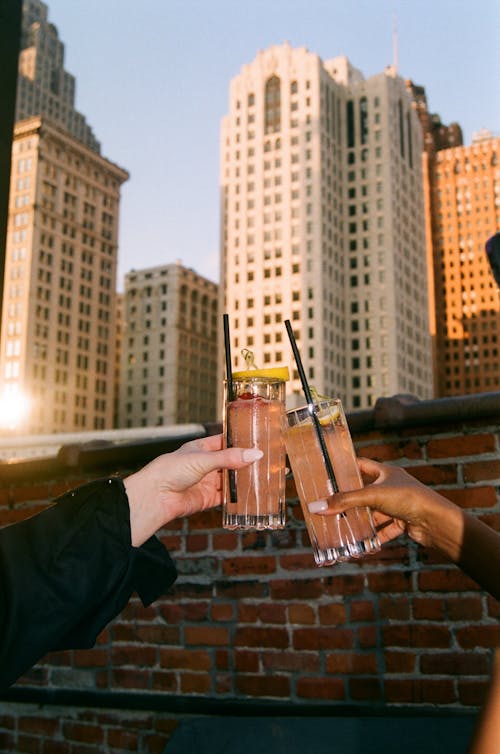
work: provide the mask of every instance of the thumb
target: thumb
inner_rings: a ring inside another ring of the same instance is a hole
[[[204,475],[212,471],[223,468],[236,469],[244,467],[262,458],[264,454],[263,451],[257,448],[228,448],[219,451],[203,452],[191,454],[191,464],[196,467],[199,472]]]

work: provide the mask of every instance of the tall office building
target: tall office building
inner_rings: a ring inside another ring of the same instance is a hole
[[[40,0],[23,0],[21,47],[19,66],[16,108],[16,121],[43,114],[65,130],[69,134],[93,150],[99,152],[100,146],[85,118],[75,107],[76,78],[64,69],[64,44],[59,40],[57,28],[48,21],[48,6]]]
[[[500,294],[490,269],[485,249],[485,241],[500,229],[500,138],[495,138],[488,132],[481,132],[474,137],[471,145],[442,149],[436,152],[429,164],[429,178],[436,309],[436,366],[438,396],[446,396],[485,392],[500,389],[499,359],[500,347]]]
[[[122,356],[120,391],[119,421],[120,427],[135,427],[216,421],[217,399],[221,389],[217,379],[217,328],[218,286],[179,263],[128,272],[126,276],[123,309]]]
[[[4,405],[12,409],[21,396],[29,396],[30,410],[18,427],[19,431],[46,433],[112,427],[114,382],[116,266],[120,185],[129,177],[126,172],[42,118],[30,118],[16,124],[14,134],[0,355],[0,394]]]
[[[348,409],[370,407],[378,396],[409,392],[425,399],[432,396],[432,370],[428,315],[427,269],[422,178],[422,130],[405,83],[392,67],[366,80],[344,57],[323,62],[316,54],[284,44],[259,53],[230,83],[229,110],[221,129],[222,235],[221,272],[221,306],[229,313],[235,366],[242,366],[239,349],[253,349],[259,367],[289,363],[294,374],[290,386],[291,402],[302,401],[302,392],[283,322],[287,318],[291,320],[309,380],[321,394],[342,396]]]
[[[15,428],[17,432],[46,433],[111,428],[113,424],[116,276],[120,188],[129,173],[100,155],[99,145],[82,115],[74,109],[74,78],[64,70],[64,49],[54,25],[48,22],[46,5],[38,0],[24,0],[16,123],[13,144],[0,352],[0,425]],[[21,418],[22,404],[29,407]]]

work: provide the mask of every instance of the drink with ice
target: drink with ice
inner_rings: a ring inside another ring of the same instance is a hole
[[[277,368],[232,373],[232,397],[226,394],[224,420],[224,433],[229,445],[237,447],[258,447],[264,452],[263,457],[249,466],[233,472],[223,472],[223,527],[230,529],[276,529],[285,527],[285,454],[284,431],[286,422],[285,413],[285,381],[288,377],[288,369]]]
[[[319,421],[319,425],[333,469],[338,489],[344,491],[360,488],[362,483],[350,434],[340,400],[326,400],[287,412],[286,448],[317,565],[327,565],[378,550],[380,546],[368,508],[352,509],[341,515],[326,516],[310,513],[306,504],[328,497],[334,492],[328,474],[311,411],[315,411]]]

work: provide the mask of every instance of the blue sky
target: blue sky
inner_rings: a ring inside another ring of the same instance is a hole
[[[259,50],[287,41],[294,46],[304,46],[324,59],[344,54],[368,78],[393,62],[393,27],[395,18],[398,32],[398,60],[400,74],[425,87],[431,112],[438,112],[445,123],[456,121],[463,127],[465,144],[471,143],[473,132],[486,128],[500,136],[500,0],[256,0],[250,3],[237,0],[48,0],[49,20],[56,25],[66,48],[66,67],[77,79],[76,107],[85,114],[101,144],[103,155],[130,171],[132,177],[123,187],[120,229],[119,289],[126,271],[179,260],[212,280],[218,280],[219,218],[219,129],[221,117],[227,112],[229,83],[245,63],[251,62]]]

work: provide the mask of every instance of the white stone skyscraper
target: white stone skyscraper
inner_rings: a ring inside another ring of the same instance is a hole
[[[344,56],[323,62],[316,54],[284,44],[263,51],[230,82],[229,114],[224,118],[221,131],[221,307],[229,314],[235,366],[242,366],[240,348],[252,349],[259,367],[289,363],[295,375],[289,387],[291,404],[303,399],[283,320],[291,320],[309,380],[321,394],[341,396],[348,409],[371,407],[378,396],[407,393],[430,399],[433,390],[430,338],[428,320],[428,292],[422,171],[422,130],[403,80],[392,67],[366,80]]]

